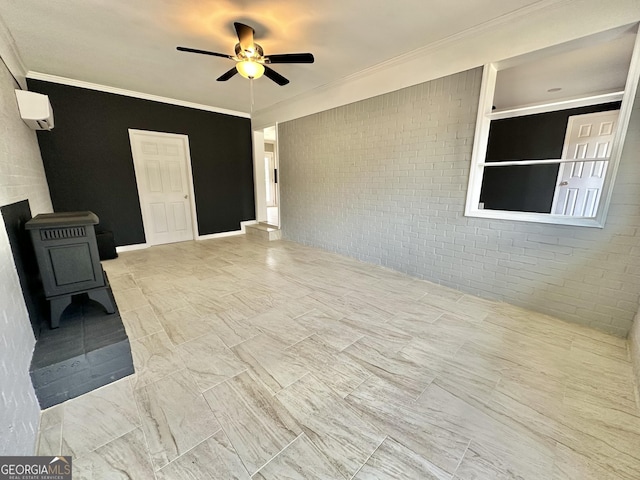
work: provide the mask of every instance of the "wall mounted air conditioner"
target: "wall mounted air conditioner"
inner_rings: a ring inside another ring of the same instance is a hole
[[[26,124],[31,128],[35,130],[52,130],[54,126],[53,111],[47,95],[40,94],[28,91],[16,89],[16,96],[21,117]]]

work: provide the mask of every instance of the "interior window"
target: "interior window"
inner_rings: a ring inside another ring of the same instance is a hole
[[[638,50],[637,25],[620,28],[525,56],[485,66],[465,215],[472,216],[602,227],[638,81]]]

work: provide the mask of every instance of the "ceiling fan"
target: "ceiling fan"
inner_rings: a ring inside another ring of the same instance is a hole
[[[227,58],[236,62],[234,67],[219,77],[216,81],[227,81],[239,72],[244,78],[254,79],[260,78],[263,74],[268,78],[281,86],[288,84],[289,80],[269,67],[268,64],[314,63],[314,56],[310,53],[299,53],[264,55],[263,48],[254,41],[255,30],[250,26],[237,22],[233,22],[239,41],[235,46],[235,55],[231,55],[179,46],[176,50]]]

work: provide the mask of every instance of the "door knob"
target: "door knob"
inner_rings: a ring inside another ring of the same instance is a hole
[[[188,197],[188,195],[184,195],[184,199],[187,199]]]
[[[561,186],[566,186],[568,185],[568,181],[563,181],[558,185]]]

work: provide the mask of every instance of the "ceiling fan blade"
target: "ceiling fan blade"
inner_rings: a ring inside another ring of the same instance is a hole
[[[235,66],[215,80],[220,81],[226,81],[233,77],[238,72]]]
[[[255,50],[254,43],[254,36],[255,32],[253,28],[247,25],[238,22],[234,22],[234,26],[239,40],[240,45],[243,51],[249,51],[253,52]]]
[[[214,52],[203,50],[196,49],[185,47],[178,46],[177,49],[179,51],[195,53],[209,55],[214,56],[231,59],[233,58],[231,55]]]
[[[278,73],[269,67],[265,65],[264,67],[265,69],[264,75],[276,83],[281,86],[287,85],[289,82],[289,80]]]
[[[314,58],[313,54],[309,53],[292,53],[290,54],[279,54],[269,55],[264,58],[265,63],[274,64],[299,63],[307,63],[309,64],[314,63]]]

